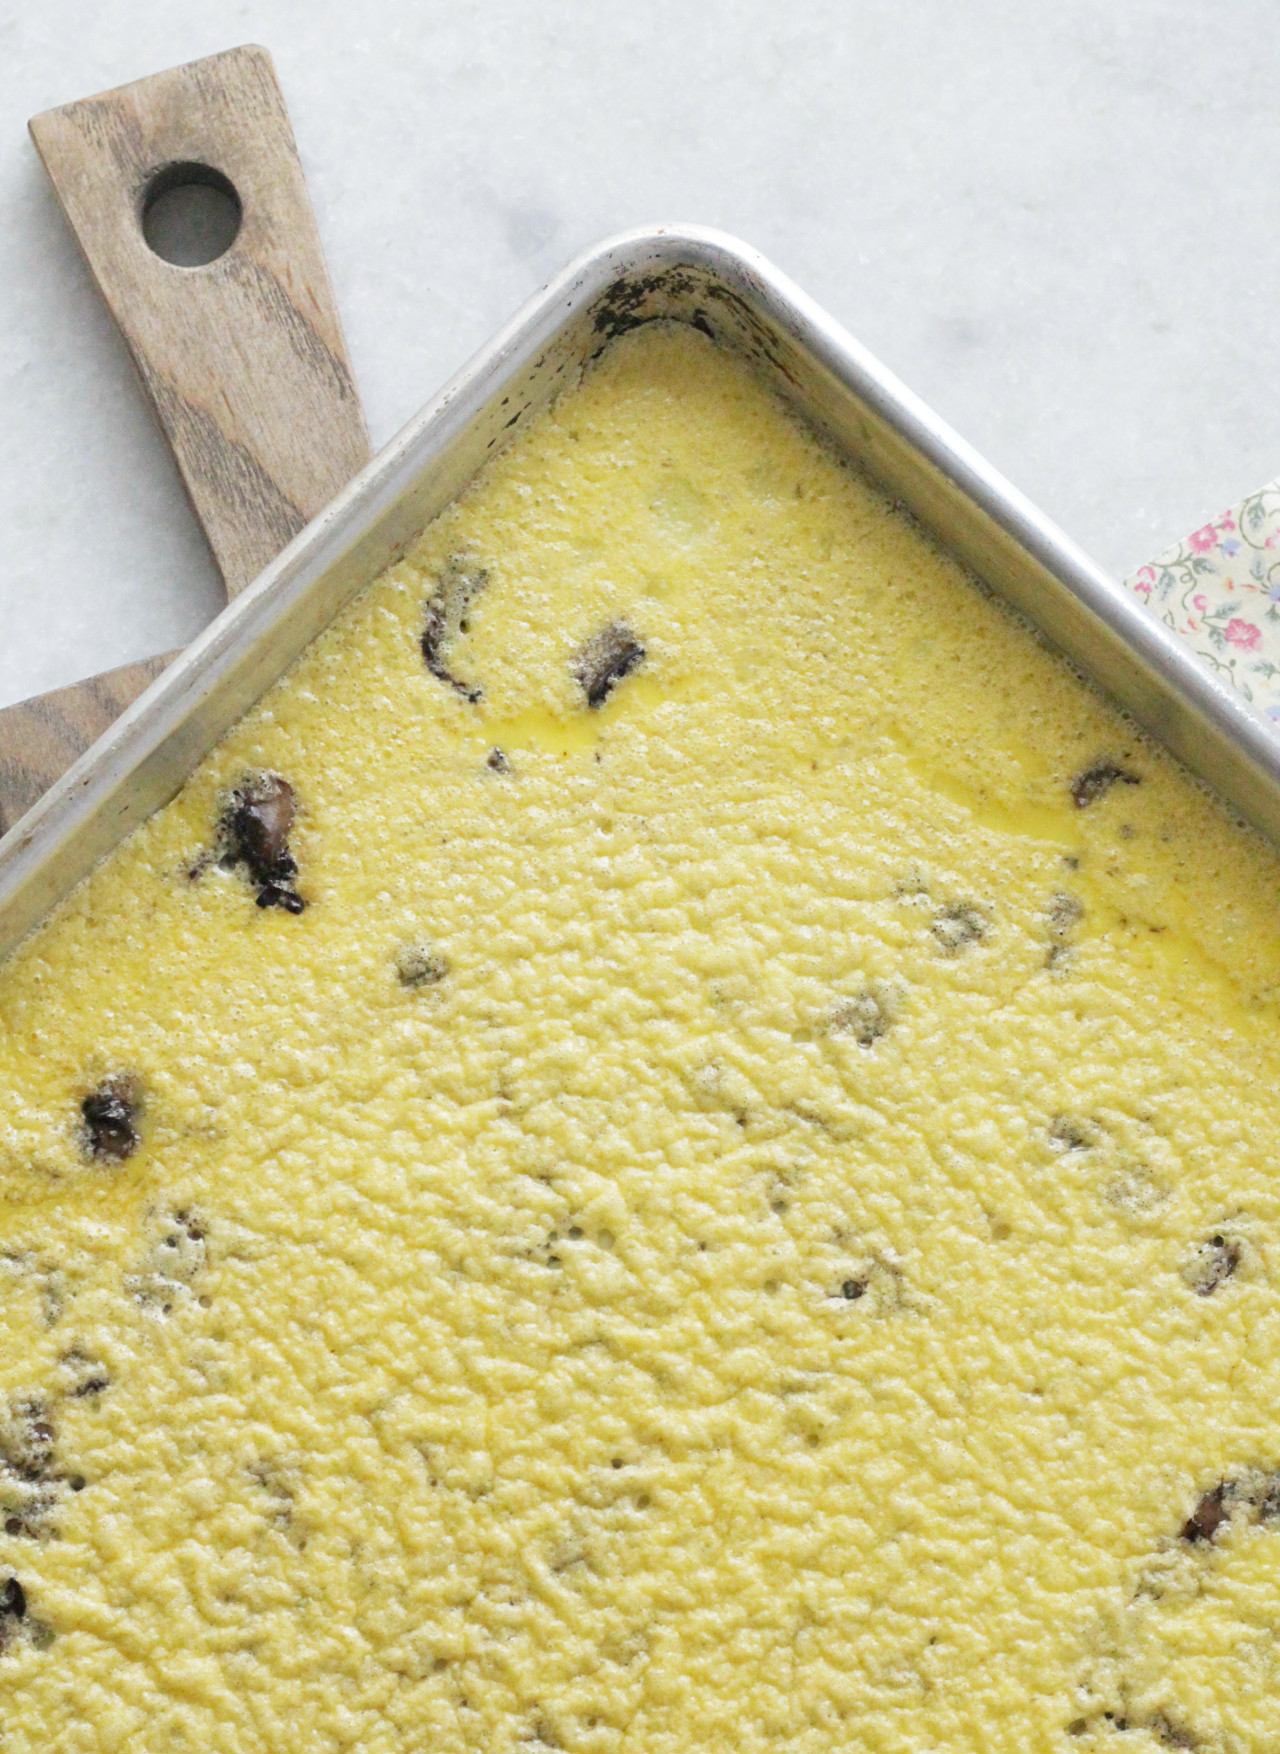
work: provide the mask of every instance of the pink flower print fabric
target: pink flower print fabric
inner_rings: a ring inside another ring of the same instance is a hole
[[[1187,642],[1199,658],[1243,697],[1263,718],[1280,729],[1280,479],[1196,531],[1124,581],[1127,589],[1154,615]]]
[[[1244,651],[1260,650],[1262,643],[1262,630],[1257,624],[1238,618],[1231,618],[1225,629],[1225,641]]]

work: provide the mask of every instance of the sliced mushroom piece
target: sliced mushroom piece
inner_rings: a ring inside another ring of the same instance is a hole
[[[618,683],[633,672],[646,657],[646,649],[626,623],[617,621],[610,624],[589,640],[579,653],[575,662],[574,673],[585,694],[588,708],[599,709]]]

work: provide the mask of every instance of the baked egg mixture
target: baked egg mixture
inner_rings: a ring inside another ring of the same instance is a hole
[[[159,812],[95,871],[0,971],[0,1751],[684,1754],[1190,1749],[1258,1754],[1280,1747],[1280,870],[1272,853],[779,405],[746,366],[692,329],[659,322],[627,334],[337,619]]]

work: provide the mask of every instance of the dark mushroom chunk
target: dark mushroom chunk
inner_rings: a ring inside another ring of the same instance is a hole
[[[1047,914],[1048,923],[1051,934],[1059,940],[1066,938],[1083,917],[1083,905],[1077,897],[1065,891],[1056,891],[1050,899]]]
[[[1186,1281],[1197,1296],[1210,1297],[1237,1271],[1242,1259],[1242,1249],[1237,1241],[1219,1233],[1200,1246],[1185,1273]]]
[[[0,1587],[0,1650],[4,1649],[18,1634],[19,1627],[26,1617],[27,1607],[25,1590],[17,1578],[11,1574]]]
[[[1195,1750],[1199,1745],[1196,1737],[1191,1731],[1164,1712],[1159,1712],[1150,1720],[1149,1727],[1151,1732],[1162,1745],[1180,1750]]]
[[[599,709],[617,684],[635,670],[645,658],[646,650],[629,627],[624,622],[613,622],[593,637],[580,651],[575,661],[574,673],[585,694],[590,709]]]
[[[430,673],[472,705],[483,699],[483,688],[465,682],[453,673],[446,659],[448,647],[456,636],[469,630],[467,612],[471,604],[489,582],[488,570],[468,561],[466,557],[454,555],[437,578],[436,587],[426,605],[420,647],[423,659]]]
[[[867,1287],[867,1280],[851,1277],[844,1280],[841,1287],[841,1294],[844,1299],[850,1301],[858,1300],[865,1294]]]
[[[306,904],[303,897],[294,889],[278,884],[267,884],[260,889],[256,898],[256,905],[263,909],[276,906],[296,915],[304,911]]]
[[[46,1404],[38,1398],[24,1398],[10,1405],[0,1425],[0,1510],[5,1534],[37,1540],[44,1538],[66,1479],[55,1464],[55,1430]]]
[[[61,1355],[60,1363],[65,1374],[66,1392],[73,1399],[90,1399],[105,1392],[109,1385],[109,1378],[106,1368],[98,1359],[92,1357],[76,1344]]]
[[[28,1481],[42,1478],[47,1474],[55,1434],[46,1403],[38,1398],[23,1398],[10,1407],[0,1439],[0,1466]]]
[[[861,1046],[870,1047],[888,1032],[891,1022],[888,1005],[873,992],[868,991],[841,1002],[832,1013],[829,1028],[832,1033],[852,1035]]]
[[[944,907],[935,915],[931,930],[946,954],[955,956],[984,939],[989,931],[988,921],[977,907],[969,903],[953,903]]]
[[[1203,1494],[1180,1531],[1182,1539],[1192,1543],[1212,1542],[1219,1528],[1230,1517],[1227,1505],[1227,1486],[1224,1481]]]
[[[1259,1518],[1264,1521],[1274,1521],[1280,1518],[1280,1475],[1272,1473],[1264,1477],[1259,1487],[1256,1500]]]
[[[91,1160],[122,1162],[133,1154],[141,1142],[138,1121],[140,1102],[135,1087],[126,1079],[109,1079],[84,1098],[81,1104],[82,1124],[82,1149]]]
[[[1090,1148],[1095,1142],[1094,1132],[1085,1122],[1067,1115],[1057,1115],[1049,1128],[1049,1137],[1053,1144],[1063,1151],[1076,1151]]]
[[[280,874],[283,861],[289,858],[287,843],[295,812],[294,795],[291,787],[281,777],[272,775],[255,790],[241,794],[232,815],[231,826],[237,854],[257,880],[265,882]]]
[[[1140,784],[1140,776],[1110,760],[1100,760],[1083,771],[1072,781],[1070,789],[1077,808],[1086,808],[1102,797],[1118,783],[1133,786]]]
[[[287,844],[296,814],[294,789],[278,774],[248,776],[232,794],[220,824],[220,863],[227,869],[243,866],[253,884],[258,885],[257,905],[261,908],[276,906],[299,915],[307,904],[294,885],[299,867]]]
[[[449,963],[441,953],[421,944],[405,944],[396,954],[396,970],[399,981],[406,987],[413,989],[438,985],[449,973]]]

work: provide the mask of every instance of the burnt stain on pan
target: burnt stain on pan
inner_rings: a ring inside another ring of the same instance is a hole
[[[712,273],[675,265],[654,273],[622,276],[605,289],[592,310],[593,327],[601,339],[590,358],[597,358],[613,340],[648,323],[665,319],[686,323],[715,342],[726,344],[750,358],[758,358],[793,385],[798,383],[795,369],[783,355],[776,337],[741,294],[720,282]]]
[[[647,275],[628,276],[617,280],[605,290],[592,313],[595,331],[607,343],[645,324],[673,314],[668,310],[650,308],[656,299],[670,300],[688,296],[695,286],[694,278],[688,270],[674,269]]]

